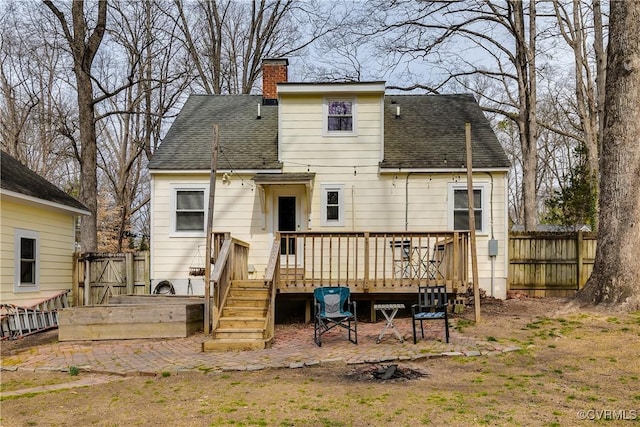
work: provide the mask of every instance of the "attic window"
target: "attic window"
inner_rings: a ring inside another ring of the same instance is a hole
[[[355,131],[354,121],[356,102],[352,99],[329,99],[325,101],[325,134],[329,135],[333,135],[337,134],[342,135],[347,134],[352,135]]]

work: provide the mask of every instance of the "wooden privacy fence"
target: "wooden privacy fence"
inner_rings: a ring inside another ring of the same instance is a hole
[[[110,296],[127,294],[131,295],[135,294],[139,295],[150,294],[149,265],[150,267],[149,251],[132,253],[87,253],[74,255],[73,288],[73,306],[108,304]]]
[[[509,234],[509,290],[535,297],[547,297],[570,296],[583,287],[588,279],[593,269],[597,241],[595,233],[588,233],[580,231],[568,233],[519,232]]]

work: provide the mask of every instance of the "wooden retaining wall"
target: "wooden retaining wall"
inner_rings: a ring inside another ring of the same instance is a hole
[[[511,232],[509,240],[509,291],[535,297],[554,297],[571,296],[585,285],[593,269],[597,241],[596,233],[578,232],[566,233],[520,232]]]

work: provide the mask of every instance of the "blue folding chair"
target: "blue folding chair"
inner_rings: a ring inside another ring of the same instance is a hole
[[[340,327],[348,330],[348,340],[357,345],[357,329],[356,302],[350,300],[350,289],[347,287],[321,287],[314,290],[314,341],[318,346],[322,346],[321,337],[323,334],[336,327]]]

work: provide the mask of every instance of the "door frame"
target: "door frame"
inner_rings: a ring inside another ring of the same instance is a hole
[[[306,189],[304,185],[300,184],[284,184],[282,185],[275,185],[271,186],[271,203],[273,215],[270,222],[274,238],[279,229],[279,205],[278,201],[280,197],[295,197],[296,221],[296,232],[302,232],[307,230],[306,217],[307,219],[306,206]],[[296,244],[296,251],[295,255],[290,256],[288,262],[290,266],[302,267],[303,256],[300,246],[302,239],[297,239]],[[287,261],[286,256],[281,256],[281,266],[287,265]]]

